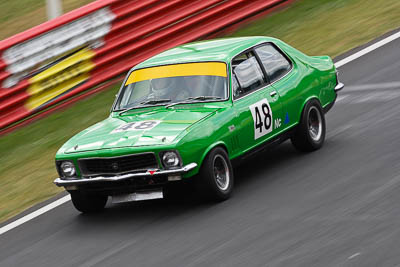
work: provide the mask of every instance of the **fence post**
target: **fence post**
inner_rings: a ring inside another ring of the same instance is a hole
[[[62,5],[61,0],[46,0],[46,4],[47,16],[48,20],[50,20],[59,16],[62,14]]]

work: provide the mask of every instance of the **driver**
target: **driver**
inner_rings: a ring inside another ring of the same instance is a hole
[[[185,99],[191,96],[194,97],[204,95],[203,91],[208,87],[205,87],[205,81],[203,77],[198,75],[194,75],[192,76],[188,76],[184,77],[185,85],[185,89],[181,91],[177,98],[179,97]]]
[[[194,75],[195,76],[186,76],[185,79],[186,84],[189,90],[195,94],[196,95],[198,95],[200,93],[203,86],[203,80],[202,76],[198,76]]]
[[[160,78],[151,80],[151,89],[152,89],[150,94],[149,97],[159,99],[163,99],[165,98],[170,99],[171,97],[171,93],[172,93],[174,89],[173,82],[172,78],[166,77],[168,78]]]
[[[155,79],[151,80],[151,92],[148,98],[163,99],[170,99],[173,101],[179,101],[187,99],[190,95],[188,91],[189,90],[187,82],[182,84],[186,84],[186,87],[180,89],[180,86],[186,77],[168,77],[164,78]]]

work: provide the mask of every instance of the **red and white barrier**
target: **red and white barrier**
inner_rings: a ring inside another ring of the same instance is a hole
[[[4,133],[67,104],[103,88],[114,78],[120,77],[136,64],[160,52],[178,45],[213,35],[235,25],[242,23],[249,18],[287,4],[291,1],[289,0],[133,0],[99,0],[90,4],[0,42],[0,133]]]

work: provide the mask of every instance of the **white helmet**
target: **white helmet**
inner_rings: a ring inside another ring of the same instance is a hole
[[[173,87],[173,82],[171,78],[159,78],[157,79],[153,79],[151,80],[152,90],[153,93],[156,98],[165,97],[169,94]]]

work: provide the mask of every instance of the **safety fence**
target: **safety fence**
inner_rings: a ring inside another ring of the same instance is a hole
[[[289,3],[291,0],[99,0],[0,42],[0,134],[8,132],[17,127],[104,88],[117,81],[134,65],[162,51],[184,43],[213,36],[220,32],[240,24],[257,15],[264,14]]]

